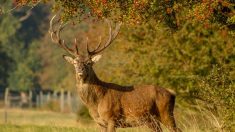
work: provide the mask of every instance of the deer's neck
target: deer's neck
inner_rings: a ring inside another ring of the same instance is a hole
[[[87,76],[82,79],[77,75],[76,77],[77,81],[77,86],[79,95],[84,104],[91,107],[97,107],[98,103],[105,93],[105,89],[100,85],[102,83],[98,78],[92,68],[87,75]]]

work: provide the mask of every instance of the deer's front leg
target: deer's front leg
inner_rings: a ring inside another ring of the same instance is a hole
[[[107,132],[107,126],[103,126],[99,125],[100,131],[101,132]]]
[[[107,128],[107,123],[101,119],[99,114],[98,114],[97,110],[91,109],[89,109],[89,112],[94,121],[102,128],[106,128],[105,129]]]
[[[115,132],[116,131],[115,128],[115,122],[113,120],[109,120],[111,121],[108,121],[108,125],[107,132]]]

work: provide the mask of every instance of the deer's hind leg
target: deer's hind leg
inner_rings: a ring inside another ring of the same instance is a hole
[[[175,122],[174,115],[173,110],[174,112],[175,96],[173,95],[171,96],[170,96],[168,100],[163,104],[165,105],[161,105],[163,106],[159,108],[160,119],[162,124],[166,126],[170,131],[174,131],[175,132],[180,130],[177,130],[176,124]]]
[[[162,132],[162,130],[159,122],[151,121],[153,122],[148,122],[147,127],[151,129],[152,131],[153,132]]]
[[[147,121],[146,122],[146,126],[152,130],[152,132],[162,132],[162,131],[159,120],[157,118],[155,115],[149,115]]]

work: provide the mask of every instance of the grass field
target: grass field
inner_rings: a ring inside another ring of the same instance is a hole
[[[76,115],[72,113],[61,113],[46,111],[33,110],[19,109],[8,109],[7,116],[7,123],[5,123],[5,111],[4,109],[0,109],[0,132],[96,132],[100,130],[98,128],[92,120],[86,121],[78,122],[76,118]],[[126,129],[118,129],[118,132],[144,132],[149,131],[144,128],[130,128]]]
[[[7,116],[7,123],[5,123],[5,113],[4,109],[0,109],[0,132],[55,132],[62,131],[60,132],[81,131],[87,131],[91,132],[97,130],[93,127],[96,126],[92,122],[84,126],[84,124],[81,124],[76,121],[76,115],[74,114],[63,113],[59,113],[47,111],[17,109],[8,109]]]
[[[94,128],[83,128],[71,127],[67,127],[51,126],[47,125],[45,126],[29,125],[12,125],[6,124],[8,125],[0,125],[0,131],[3,132],[94,132],[98,131]]]
[[[72,113],[59,113],[47,111],[38,110],[18,109],[8,109],[7,116],[7,124],[5,121],[5,113],[4,109],[0,109],[0,132],[95,132],[99,131],[98,127],[96,126],[94,122],[89,120],[80,122],[76,120],[76,115]],[[195,113],[191,111],[180,109],[176,109],[175,116],[177,121],[177,125],[181,128],[182,131],[187,132],[207,132],[222,131],[220,123],[214,115],[209,112],[204,111],[200,113]],[[136,128],[118,129],[118,132],[148,132],[149,130],[144,127],[140,127]]]

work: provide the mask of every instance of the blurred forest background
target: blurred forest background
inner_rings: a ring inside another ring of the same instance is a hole
[[[108,29],[107,25],[103,22],[103,18],[107,18],[115,22],[122,21],[123,24],[119,35],[112,45],[107,50],[103,52],[103,58],[95,66],[95,71],[102,80],[123,85],[142,84],[153,84],[172,89],[176,91],[177,95],[177,106],[183,110],[186,109],[197,110],[198,105],[211,111],[222,123],[221,129],[230,130],[235,130],[235,22],[235,1],[231,0],[123,0],[76,0],[72,1],[64,0],[55,0],[54,2],[47,0],[40,1],[36,0],[0,0],[0,88],[2,92],[7,87],[14,90],[23,91],[38,89],[50,89],[54,90],[62,88],[68,90],[75,91],[75,77],[72,66],[68,65],[61,57],[65,52],[52,43],[48,32],[49,22],[53,14],[60,12],[63,22],[69,22],[70,24],[64,31],[62,36],[67,41],[73,43],[73,38],[77,37],[82,46],[80,48],[82,51],[87,35],[91,44],[98,43],[100,34],[105,41]],[[29,13],[29,17],[23,18]]]

